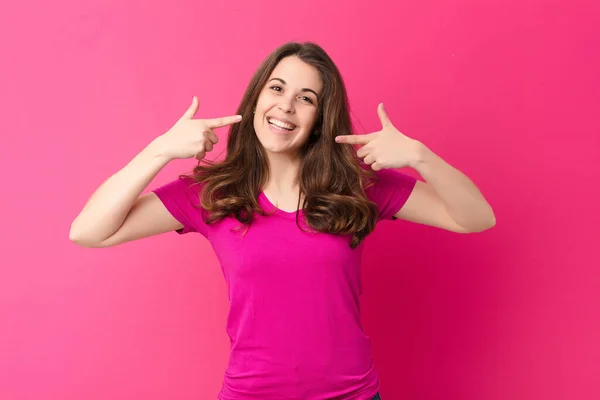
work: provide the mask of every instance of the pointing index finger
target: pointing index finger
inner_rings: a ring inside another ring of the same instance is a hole
[[[212,129],[222,127],[236,123],[240,122],[242,120],[242,116],[240,115],[233,115],[235,116],[231,116],[209,119],[206,122],[208,126]]]
[[[340,136],[336,136],[335,140],[337,143],[354,144],[367,144],[370,140],[371,139],[369,135],[338,135]]]

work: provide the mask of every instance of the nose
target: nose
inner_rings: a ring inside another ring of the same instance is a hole
[[[282,98],[279,104],[279,107],[283,112],[288,113],[292,113],[294,110],[294,100],[295,100],[292,96],[292,98]]]

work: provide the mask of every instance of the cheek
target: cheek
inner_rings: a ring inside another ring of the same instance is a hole
[[[310,131],[312,131],[317,128],[315,125],[317,117],[317,113],[314,111],[312,111],[308,113],[304,119],[306,128],[307,127]]]
[[[253,116],[253,126],[254,134],[258,136],[264,127],[263,124],[262,119],[259,115],[258,110]]]
[[[261,112],[265,112],[275,104],[276,104],[276,101],[270,93],[266,92],[264,92],[260,94],[256,104],[257,114],[260,109]]]

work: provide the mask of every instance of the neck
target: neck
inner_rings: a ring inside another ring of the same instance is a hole
[[[297,194],[299,186],[299,174],[301,161],[299,156],[293,156],[288,154],[274,153],[268,153],[269,173],[269,177],[265,189],[273,190],[278,193]]]

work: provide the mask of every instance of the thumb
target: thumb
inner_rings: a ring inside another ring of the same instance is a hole
[[[192,119],[195,115],[198,110],[199,106],[198,104],[198,100],[196,96],[193,96],[192,104],[190,106],[186,111],[181,118],[182,119]]]
[[[392,123],[387,114],[384,108],[383,103],[379,103],[377,111],[378,111],[378,115],[381,122],[383,128],[390,126],[392,126]]]

